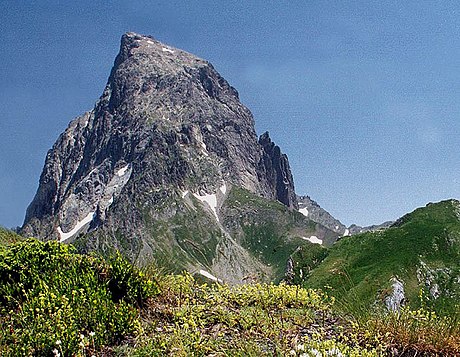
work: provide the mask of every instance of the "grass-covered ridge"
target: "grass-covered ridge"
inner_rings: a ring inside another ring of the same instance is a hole
[[[390,278],[395,277],[404,282],[404,288],[406,296],[406,303],[413,308],[418,308],[423,305],[439,310],[458,311],[457,305],[460,300],[460,288],[456,280],[460,278],[460,203],[454,199],[420,208],[398,220],[391,228],[376,232],[371,232],[344,238],[338,242],[330,249],[327,257],[312,273],[305,283],[306,285],[319,288],[327,287],[333,295],[349,303],[359,302],[365,309],[377,301],[381,301],[392,292]]]

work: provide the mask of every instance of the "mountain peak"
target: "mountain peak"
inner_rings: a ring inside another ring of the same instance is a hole
[[[140,261],[151,255],[158,257],[182,255],[184,267],[226,272],[234,256],[238,256],[242,267],[233,267],[232,276],[241,278],[260,269],[271,270],[238,245],[244,231],[238,223],[238,231],[232,222],[224,224],[226,202],[232,190],[246,192],[235,200],[244,203],[252,195],[262,199],[277,200],[293,210],[297,208],[294,184],[287,157],[271,140],[267,133],[258,141],[251,112],[239,101],[237,91],[206,61],[186,52],[164,44],[151,37],[129,32],[122,36],[120,50],[103,93],[92,111],[72,121],[48,153],[36,196],[28,208],[23,228],[24,234],[70,242],[87,232],[93,237],[81,244],[86,249],[120,249],[131,259]],[[235,219],[247,219],[246,213],[240,212]],[[318,235],[325,232],[307,232]],[[193,240],[193,246],[186,247]]]
[[[149,61],[160,61],[158,62],[175,60],[169,64],[174,64],[179,67],[181,66],[194,67],[206,65],[209,63],[196,56],[179,49],[170,46],[163,43],[148,35],[143,35],[132,32],[126,32],[121,39],[120,52],[117,59],[120,63],[132,56],[138,55],[145,56],[145,55],[149,56]]]
[[[101,99],[98,111],[115,111],[124,110],[128,106],[130,112],[142,112],[156,110],[152,105],[152,100],[160,97],[169,102],[177,109],[192,97],[197,96],[199,91],[229,107],[240,106],[238,93],[214,68],[210,63],[192,54],[165,44],[149,36],[128,32],[122,36],[119,54],[116,58],[105,90]],[[243,116],[251,116],[248,110]],[[130,104],[135,104],[135,111]]]

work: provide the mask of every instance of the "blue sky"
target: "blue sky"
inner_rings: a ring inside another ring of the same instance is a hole
[[[0,7],[0,207],[0,225],[11,227],[22,224],[26,208],[34,196],[46,153],[71,119],[92,108],[104,88],[123,33],[129,31],[149,34],[170,45],[184,49],[210,61],[223,76],[239,91],[241,100],[254,114],[258,134],[268,129],[272,138],[289,157],[298,194],[307,194],[344,223],[372,224],[394,219],[431,201],[460,197],[460,4],[455,1],[432,2],[424,1],[149,1],[36,1],[0,0]]]

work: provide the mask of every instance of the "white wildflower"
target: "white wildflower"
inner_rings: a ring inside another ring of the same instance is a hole
[[[327,351],[327,355],[330,356],[343,357],[343,355],[340,350],[336,347],[332,348],[331,350]]]
[[[313,348],[313,349],[310,350],[310,352],[313,356],[318,357],[322,357],[322,353],[317,350]]]

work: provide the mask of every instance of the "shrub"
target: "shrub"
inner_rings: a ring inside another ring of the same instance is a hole
[[[98,349],[103,345],[120,343],[124,336],[134,332],[139,325],[137,305],[142,304],[144,300],[158,292],[158,288],[155,283],[147,279],[135,268],[118,255],[106,262],[101,258],[76,254],[73,247],[53,241],[44,243],[34,239],[30,239],[1,249],[0,254],[0,319],[2,327],[0,337],[0,355],[51,355],[54,351],[64,355],[82,354]]]

